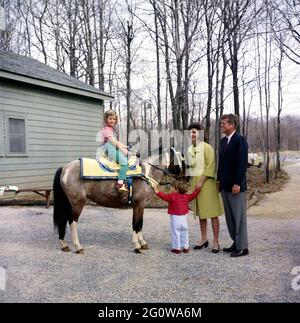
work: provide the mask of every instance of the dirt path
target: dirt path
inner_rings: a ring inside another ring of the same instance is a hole
[[[283,190],[273,193],[269,194],[256,206],[251,207],[247,213],[251,216],[256,216],[270,218],[291,219],[293,218],[300,219],[300,195],[299,197],[300,189],[300,162],[293,164],[288,166],[284,169],[289,173],[290,179],[283,189]]]

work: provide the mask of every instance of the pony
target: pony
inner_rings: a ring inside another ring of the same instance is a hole
[[[112,179],[104,180],[91,180],[81,179],[80,174],[80,160],[75,160],[56,170],[53,183],[54,206],[53,217],[54,225],[58,231],[60,247],[62,251],[70,251],[68,244],[64,241],[67,223],[69,222],[71,232],[72,242],[78,255],[84,253],[84,249],[80,243],[78,236],[78,221],[84,207],[88,199],[103,207],[116,208],[124,208],[128,206],[128,192],[118,192],[114,187],[116,181]],[[132,223],[132,241],[135,253],[143,253],[143,251],[150,249],[142,234],[144,209],[146,205],[152,198],[155,194],[151,182],[158,184],[165,175],[170,175],[168,169],[168,165],[162,166],[155,166],[148,162],[143,162],[142,167],[146,178],[133,178],[133,196],[132,206],[133,210]],[[149,179],[150,181],[144,179]]]

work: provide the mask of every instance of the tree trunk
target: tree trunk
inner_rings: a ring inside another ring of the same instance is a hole
[[[281,170],[280,154],[281,144],[281,122],[282,102],[283,101],[282,94],[282,64],[283,54],[282,45],[280,42],[280,55],[278,65],[278,100],[277,119],[276,140],[276,161],[275,174],[275,178],[277,178],[278,174]]]
[[[156,59],[157,79],[157,105],[158,125],[158,130],[161,130],[162,128],[161,108],[161,96],[160,89],[161,91],[160,71],[160,65],[159,46],[159,42],[158,27],[157,14],[157,10],[154,2],[154,15],[155,31],[155,35],[156,55]]]
[[[240,114],[239,96],[238,77],[238,58],[237,35],[235,35],[233,39],[233,55],[231,59],[232,65],[231,63],[232,69],[233,87],[234,107],[234,113],[239,116]],[[237,131],[239,132],[240,130],[238,127]]]
[[[131,53],[131,45],[134,37],[133,32],[133,25],[128,22],[130,21],[127,21],[127,32],[126,37],[127,51],[126,72],[126,97],[127,117],[127,145],[128,143],[129,135],[130,131],[130,127],[131,107],[131,66],[132,62]]]

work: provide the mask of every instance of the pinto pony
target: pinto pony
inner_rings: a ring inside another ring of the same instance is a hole
[[[55,226],[58,230],[60,246],[62,251],[71,251],[66,242],[64,241],[67,223],[69,222],[71,233],[72,241],[77,253],[84,253],[84,249],[79,242],[78,233],[78,221],[82,211],[88,199],[101,206],[115,208],[125,208],[128,204],[128,192],[119,192],[114,188],[115,180],[88,180],[80,178],[80,160],[75,160],[57,170],[54,179],[53,187],[54,201],[54,210],[53,217]],[[133,209],[132,228],[133,229],[132,240],[135,252],[140,254],[144,250],[148,250],[149,247],[142,234],[144,208],[154,195],[153,189],[147,180],[140,178],[133,178],[133,200],[132,205]],[[151,163],[144,163],[143,167],[145,171],[145,178],[158,183],[167,172],[167,168],[163,168],[149,164]]]

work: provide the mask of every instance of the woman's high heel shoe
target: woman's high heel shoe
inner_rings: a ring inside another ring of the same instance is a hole
[[[209,241],[204,242],[202,245],[196,245],[192,248],[196,250],[201,249],[204,247],[207,248],[209,244]]]
[[[213,247],[212,252],[213,253],[218,253],[220,250],[220,245],[218,245],[218,249],[214,249]]]

